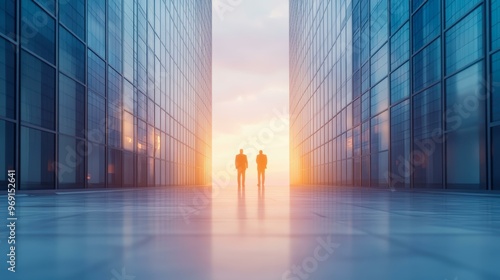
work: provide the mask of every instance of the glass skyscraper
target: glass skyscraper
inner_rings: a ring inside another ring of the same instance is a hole
[[[321,184],[401,188],[494,189],[500,188],[500,0],[320,0],[310,1],[290,0],[290,52],[291,180],[292,184]]]
[[[207,184],[211,182],[212,62],[212,1],[178,0],[6,0],[0,5],[0,188],[6,189],[7,169],[16,169],[19,190],[52,189],[187,185]]]

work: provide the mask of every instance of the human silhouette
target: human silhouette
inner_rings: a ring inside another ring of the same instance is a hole
[[[243,153],[243,149],[240,149],[240,153],[235,157],[235,165],[238,172],[238,187],[242,187],[241,186],[245,187],[245,172],[248,167],[248,163],[247,156]]]
[[[260,150],[259,153],[256,158],[257,167],[258,175],[258,186],[264,186],[265,180],[265,170],[267,167],[267,156],[262,152],[264,151]]]

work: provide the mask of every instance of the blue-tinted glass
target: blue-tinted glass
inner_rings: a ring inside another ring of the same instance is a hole
[[[410,115],[409,100],[407,100],[395,106],[391,110],[391,182],[392,186],[397,187],[403,186],[408,187],[410,183],[411,168],[408,164],[410,161],[410,139],[411,135],[410,126]]]
[[[370,139],[370,122],[368,121],[364,123],[363,123],[361,127],[361,138],[362,144],[361,149],[362,155],[368,155],[370,152],[370,144],[371,146]]]
[[[16,37],[16,20],[15,22],[16,14],[16,0],[3,0],[0,4],[0,32],[9,37],[15,39]]]
[[[106,56],[106,28],[105,30],[106,22],[106,1],[98,0],[87,0],[88,28],[87,30],[88,46],[100,56],[100,57],[105,58]]]
[[[371,186],[377,187],[388,186],[389,166],[389,152],[387,151],[377,153],[373,153],[371,156]]]
[[[400,65],[408,60],[410,55],[410,48],[409,41],[410,37],[409,32],[409,23],[406,23],[391,39],[391,68],[392,70],[396,69]]]
[[[3,186],[0,186],[0,190],[6,190],[8,182],[7,170],[15,170],[15,158],[16,144],[15,139],[16,135],[15,130],[15,124],[11,122],[0,120],[0,152],[2,156],[0,158],[0,170],[4,170],[4,172],[0,172],[0,183]]]
[[[86,176],[89,188],[101,188],[105,186],[106,179],[105,174],[106,169],[105,150],[104,146],[99,145],[90,143],[88,145],[87,168],[87,176]]]
[[[148,145],[147,138],[148,134],[147,133],[147,125],[144,121],[138,120],[137,131],[137,140],[138,144],[137,147],[137,151],[138,153],[146,155],[147,153],[147,143]]]
[[[409,0],[390,0],[391,2],[391,34],[393,34],[404,22],[408,20],[409,14]]]
[[[435,82],[439,81],[441,76],[441,45],[439,39],[429,45],[414,57],[414,69],[413,73],[414,87],[414,91],[416,92],[430,85]]]
[[[105,132],[106,122],[105,118],[106,116],[105,112],[106,108],[105,99],[101,95],[97,94],[90,90],[88,92],[88,104],[87,108],[88,116],[88,130],[87,139],[92,142],[95,142],[101,144],[105,144]]]
[[[32,51],[49,62],[55,65],[55,20],[41,9],[39,6],[32,1],[28,0],[22,1],[21,22],[21,42],[23,46]]]
[[[437,84],[432,87],[415,96],[413,104],[413,121],[414,139],[412,156],[410,164],[414,169],[414,181],[415,187],[429,187],[442,188],[442,143],[443,139],[442,134],[443,130],[442,125],[441,92],[441,85]]]
[[[55,138],[54,134],[22,126],[21,131],[20,154],[21,178],[21,182],[20,189],[53,189],[55,186],[55,172],[56,168],[55,155]]]
[[[124,78],[123,87],[123,106],[124,110],[126,110],[131,113],[134,113],[134,88],[132,84]]]
[[[147,99],[146,95],[141,92],[138,92],[138,117],[144,120],[148,119],[147,118]]]
[[[421,9],[417,11],[413,17],[413,50],[416,51],[428,43],[433,39],[440,34],[441,30],[440,15],[441,15],[440,8],[440,0],[428,0]]]
[[[370,0],[360,0],[360,4],[361,20],[361,26],[362,26],[369,20],[370,16]]]
[[[352,82],[353,98],[354,99],[355,99],[361,95],[361,71],[358,71],[353,74]]]
[[[16,81],[15,76],[16,71],[15,62],[15,55],[16,51],[15,46],[4,39],[0,38],[0,116],[6,117],[14,119],[16,112],[16,97],[15,90],[16,92],[15,81]]]
[[[73,78],[74,78],[83,83],[85,83],[85,46],[75,37],[64,28],[65,27],[60,26],[59,31],[60,31],[59,36],[59,69],[66,74]]]
[[[22,52],[21,59],[21,120],[35,125],[54,130],[55,128],[55,69],[26,52]]]
[[[380,50],[375,53],[371,60],[371,84],[374,85],[388,75],[389,67],[388,61],[387,44],[385,44]]]
[[[118,188],[122,187],[123,177],[123,172],[122,165],[123,167],[122,151],[117,150],[113,149],[108,149],[108,156],[107,175],[107,179],[108,187]]]
[[[492,57],[492,78],[491,93],[491,97],[492,103],[491,101],[492,120],[495,121],[500,121],[500,52],[496,52]]]
[[[88,65],[87,69],[88,81],[88,89],[103,96],[106,96],[106,69],[105,62],[99,58],[96,54],[89,50],[88,55]]]
[[[388,79],[385,79],[377,85],[372,88],[371,93],[371,115],[374,116],[387,109],[389,105],[389,94]]]
[[[367,24],[362,27],[361,32],[361,64],[363,64],[369,59],[370,55],[370,26]]]
[[[500,170],[500,126],[495,126],[497,127],[492,128],[492,170]],[[500,172],[493,172],[492,177],[492,181],[493,189],[498,190],[500,189]]]
[[[370,87],[370,65],[371,64],[367,63],[362,67],[361,79],[362,77],[361,84],[361,89],[362,93],[366,92]]]
[[[500,48],[500,0],[491,0],[491,33],[492,49],[496,49]]]
[[[360,5],[358,4],[359,5],[355,5],[352,11],[352,25],[353,25],[352,29],[354,32],[359,29],[361,25],[360,12]]]
[[[135,175],[135,159],[134,161],[135,155],[132,153],[128,152],[124,152],[123,155],[123,172],[124,176],[123,181],[123,186],[126,187],[136,187],[134,173]],[[158,170],[157,175],[157,176],[161,174],[161,170]]]
[[[370,116],[370,95],[371,94],[367,93],[363,95],[361,101],[362,99],[361,108],[361,117],[362,121],[363,121],[367,120]]]
[[[59,135],[59,150],[58,157],[59,157],[57,165],[58,169],[58,173],[59,189],[80,189],[84,187],[85,179],[85,160],[86,152],[85,150],[86,146],[84,141],[74,138],[62,135]]]
[[[410,80],[409,67],[409,63],[407,62],[391,74],[391,104],[397,103],[399,101],[406,98],[410,96]]]
[[[122,126],[122,78],[117,72],[110,68],[109,67],[108,76],[108,145],[115,147],[121,147],[122,140],[121,136]]]
[[[388,20],[388,11],[387,0],[371,0],[370,5],[371,9],[370,24],[371,36],[370,34],[371,42],[371,55],[388,40],[388,32],[387,28]]]
[[[55,15],[56,7],[56,0],[34,0],[37,2],[43,7],[48,10],[51,14]],[[26,0],[22,0],[24,1]]]
[[[453,24],[457,20],[464,15],[480,2],[482,1],[480,0],[446,0],[445,13],[446,22],[446,26],[449,26]]]
[[[446,69],[448,74],[452,73],[480,58],[483,56],[483,36],[482,31],[483,27],[482,20],[482,8],[479,7],[449,30],[446,34]]]
[[[418,7],[420,7],[421,4],[427,0],[412,0],[413,4],[412,7],[414,12]]]
[[[474,65],[446,80],[446,104],[447,112],[446,116],[447,162],[447,181],[450,187],[479,187],[484,180],[483,176],[484,172],[485,158],[482,147],[485,142],[484,128],[485,118],[485,105],[483,99],[483,63],[478,63]]]
[[[78,137],[84,137],[85,121],[85,88],[81,84],[60,73],[59,78],[59,131],[62,133]]]
[[[389,146],[389,115],[388,111],[386,111],[371,119],[371,152],[374,153],[383,151],[388,150]]]
[[[124,1],[123,20],[123,72],[124,78],[128,79],[129,81],[133,82],[134,78],[134,1]]]
[[[122,69],[122,0],[108,0],[108,54],[109,55],[108,59],[109,65],[113,67],[116,70],[121,73]]]
[[[59,14],[60,22],[64,24],[67,28],[76,34],[80,39],[85,40],[85,0],[73,0],[69,1],[59,1]]]

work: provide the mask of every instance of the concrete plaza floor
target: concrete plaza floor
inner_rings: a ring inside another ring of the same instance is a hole
[[[257,280],[286,279],[399,279],[434,279],[449,280],[500,279],[500,195],[496,193],[469,193],[426,191],[419,192],[380,190],[360,188],[267,186],[261,190],[257,186],[247,186],[245,190],[234,187],[219,188],[203,187],[174,187],[150,189],[62,192],[21,193],[17,198],[16,257],[16,273],[7,272],[7,226],[0,229],[1,268],[0,279],[34,279],[38,280],[79,279],[134,280],[171,279]],[[6,196],[0,196],[3,212],[0,216],[7,222]]]

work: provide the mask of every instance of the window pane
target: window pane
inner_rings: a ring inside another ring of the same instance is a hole
[[[122,123],[122,98],[121,94],[122,84],[122,78],[117,72],[110,68],[109,67],[108,76],[108,145],[115,147],[121,147],[122,137],[121,139]]]
[[[410,82],[409,67],[409,63],[407,62],[391,74],[391,104],[397,103],[401,100],[409,97],[410,93]]]
[[[35,53],[49,62],[55,65],[55,20],[41,9],[39,6],[32,1],[22,1],[21,22],[21,41],[22,45]]]
[[[123,174],[124,174],[123,186],[126,187],[136,187],[135,182],[135,165],[134,154],[129,152],[124,152],[123,155],[123,166],[124,170]]]
[[[15,153],[16,149],[15,136],[16,138],[15,129],[15,124],[4,120],[0,120],[0,154],[2,155],[0,158],[0,170],[4,170],[0,174],[0,190],[6,190],[8,183],[7,170],[15,170]]]
[[[98,0],[87,0],[88,25],[87,36],[88,42],[88,46],[102,58],[106,58],[106,31],[105,27],[106,23],[106,1]]]
[[[15,22],[16,14],[16,0],[3,0],[0,4],[0,32],[9,37],[16,40],[16,20]]]
[[[433,39],[440,34],[441,30],[440,17],[441,14],[440,9],[440,0],[428,0],[421,9],[417,11],[413,17],[413,50],[416,51],[428,43]]]
[[[446,0],[446,5],[445,9],[446,15],[446,26],[448,26],[452,25],[455,21],[461,17],[469,11],[480,2],[482,1],[480,0]]]
[[[134,131],[134,119],[133,115],[127,112],[124,112],[123,127],[123,148],[126,150],[130,151],[134,151],[135,144]]]
[[[122,0],[108,0],[108,20],[107,24],[108,28],[108,54],[109,56],[108,61],[110,65],[119,72],[121,73],[122,69],[121,65],[122,61]]]
[[[485,170],[485,160],[484,149],[485,137],[484,133],[485,113],[485,104],[482,100],[483,90],[482,81],[483,73],[482,69],[483,65],[481,62],[470,67],[447,80],[446,85],[446,104],[447,112],[446,116],[447,164],[447,181],[449,186],[461,188],[466,187],[479,187],[484,180]]]
[[[123,176],[122,163],[123,161],[122,156],[122,152],[118,150],[112,149],[108,149],[108,158],[107,173],[107,177],[108,187],[115,188],[123,187],[122,186]]]
[[[35,0],[42,6],[46,9],[53,15],[55,15],[56,7],[56,0]]]
[[[414,140],[411,165],[414,169],[414,181],[415,187],[427,187],[442,188],[442,134],[441,91],[441,85],[437,84],[414,97],[413,108]]]
[[[54,134],[25,127],[21,127],[20,159],[21,169],[21,189],[53,189],[55,186],[55,139]]]
[[[389,107],[389,96],[388,79],[384,79],[384,80],[374,87],[372,88],[371,93],[371,116],[374,116],[378,114]]]
[[[389,146],[389,115],[387,110],[371,120],[371,152],[374,153],[386,150],[388,150]]]
[[[87,165],[88,171],[87,178],[88,186],[89,188],[100,187],[104,187],[106,180],[105,174],[106,168],[105,153],[105,147],[100,145],[89,143],[88,148]]]
[[[124,1],[123,6],[124,10],[123,11],[123,73],[124,77],[130,81],[134,81],[134,1]],[[157,55],[159,55],[158,50],[157,51]],[[159,30],[156,31],[159,33]]]
[[[15,49],[14,45],[5,40],[0,38],[0,116],[16,119],[16,104],[15,69],[16,71],[15,62]]]
[[[384,151],[386,152],[376,153],[371,155],[371,186],[379,187],[388,185],[388,179],[387,181],[388,175],[388,151]]]
[[[55,130],[55,70],[53,68],[26,52],[22,52],[21,59],[21,120],[33,124],[49,129]]]
[[[492,83],[491,87],[492,89],[490,95],[491,93],[492,106],[491,104],[492,116],[492,120],[495,121],[500,121],[500,52],[496,52],[492,57]]]
[[[491,31],[492,49],[494,50],[500,48],[500,0],[491,0]]]
[[[480,7],[467,16],[466,18],[462,20],[446,33],[446,65],[447,73],[450,74],[469,64],[483,56],[482,14],[482,8]]]
[[[85,121],[85,90],[82,85],[60,73],[59,78],[59,131],[62,133],[78,137],[84,137]]]
[[[414,73],[413,77],[414,81],[414,91],[417,92],[435,82],[439,81],[441,74],[441,54],[440,56],[441,49],[441,45],[439,39],[429,45],[415,56],[413,61],[414,63]]]
[[[68,28],[77,35],[80,39],[85,40],[85,0],[72,0],[70,1],[59,1],[59,17],[61,22]]]
[[[88,91],[88,104],[87,108],[88,112],[88,132],[86,136],[89,141],[101,144],[105,144],[105,124],[106,126],[105,117],[106,117],[105,112],[106,107],[105,103],[105,99],[99,95],[91,91]]]
[[[409,100],[407,100],[395,106],[391,110],[391,178],[391,187],[409,187],[411,173],[411,167],[409,166],[410,160],[410,115]]]
[[[95,54],[91,51],[88,51],[88,66],[87,70],[88,74],[88,89],[94,92],[103,96],[106,96],[106,70],[104,61],[102,60]]]
[[[497,127],[492,128],[492,170],[497,171],[495,170],[500,170],[500,126],[495,126]],[[492,172],[492,183],[493,189],[498,190],[500,190],[500,172]]]
[[[389,69],[388,59],[387,48],[387,44],[385,44],[380,50],[375,53],[371,60],[371,84],[374,85],[381,80],[387,76]]]
[[[396,69],[400,65],[405,62],[409,59],[410,50],[409,41],[409,25],[407,22],[391,39],[391,70]]]
[[[58,172],[59,188],[64,189],[69,189],[84,188],[85,176],[85,161],[86,149],[85,142],[71,137],[60,135],[59,138],[59,158],[57,166],[58,168]]]
[[[75,37],[71,34],[64,28],[60,25],[59,32],[60,30],[59,47],[60,45],[59,54],[59,67],[61,71],[65,73],[83,83],[85,83],[85,48],[83,44]]]
[[[381,46],[387,41],[388,35],[387,25],[388,23],[388,13],[387,0],[370,0],[371,14],[370,18],[371,22],[370,26],[371,34],[370,39],[371,37],[371,52],[372,54]]]
[[[394,33],[397,29],[399,27],[407,20],[408,20],[409,14],[409,0],[390,0],[391,2],[391,33]]]

